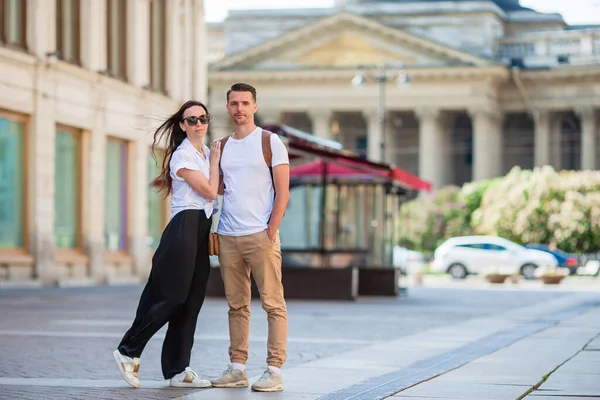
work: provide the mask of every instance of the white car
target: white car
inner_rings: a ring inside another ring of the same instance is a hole
[[[399,268],[403,274],[407,275],[408,274],[423,272],[425,268],[425,257],[422,253],[398,246],[394,246],[393,251],[393,263],[394,267]]]
[[[463,279],[469,274],[475,274],[487,267],[498,267],[512,270],[519,273],[526,279],[534,279],[534,273],[537,268],[551,268],[557,266],[557,260],[550,254],[539,250],[529,249],[503,238],[492,236],[466,236],[450,238],[435,250],[431,270],[439,272],[446,272],[456,279]]]

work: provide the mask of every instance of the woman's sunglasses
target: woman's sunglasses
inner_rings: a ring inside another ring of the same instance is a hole
[[[199,122],[204,125],[209,123],[210,119],[210,115],[209,114],[205,114],[198,117],[195,116],[191,116],[183,119],[188,123],[189,126],[196,126],[198,122]]]

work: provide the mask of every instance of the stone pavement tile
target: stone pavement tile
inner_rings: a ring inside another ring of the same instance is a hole
[[[265,399],[270,400],[313,400],[321,396],[320,394],[316,394],[290,393],[287,389],[284,385],[284,392],[262,393],[252,392],[249,388],[239,389],[213,388],[203,391],[197,391],[177,399],[179,400],[254,400],[261,400]]]
[[[284,393],[275,398],[290,399],[296,399],[296,396],[305,396],[297,398],[316,398],[328,393],[348,387],[368,379],[372,377],[386,374],[395,370],[394,368],[361,368],[351,369],[347,368],[341,369],[306,367],[308,366],[304,365],[299,367],[284,370],[283,374],[284,388]],[[244,390],[230,389],[232,390],[223,390],[224,394],[218,393],[219,397],[215,397],[214,391],[204,393],[198,392],[184,398],[197,400],[208,399],[222,399],[237,398],[244,399],[247,397],[229,397],[231,392],[236,394],[241,393],[240,396],[248,396]],[[250,385],[261,376],[256,376],[249,379]],[[254,400],[258,394],[254,392]]]
[[[589,350],[600,351],[600,336],[596,338],[591,342],[589,344],[586,348],[586,350]]]
[[[119,375],[112,356],[117,340],[110,338],[105,339],[89,338],[30,337],[0,336],[0,377],[80,379],[118,379]],[[192,350],[191,367],[201,376],[216,377],[225,369],[229,360],[227,353],[227,344],[221,341],[196,341]],[[352,344],[320,343],[289,343],[288,348],[288,360],[285,367],[290,367],[357,348]],[[140,375],[142,380],[157,380],[162,379],[160,364],[162,341],[160,337],[154,337],[149,342],[142,356]],[[250,344],[248,367],[250,374],[262,373],[266,365],[266,343],[256,342]]]
[[[597,351],[586,351],[584,350],[578,354],[558,369],[554,374],[559,375],[564,373],[575,374],[585,374],[600,375],[600,353]]]
[[[593,400],[593,398],[587,397],[571,396],[565,397],[558,395],[552,396],[554,395],[542,395],[532,394],[528,396],[527,395],[526,399],[533,400]]]
[[[415,396],[466,399],[513,399],[525,393],[532,387],[541,381],[544,376],[576,354],[580,356],[587,352],[577,353],[598,333],[589,329],[581,329],[576,326],[560,324],[525,338],[491,354],[472,361],[465,365],[440,376],[398,393],[402,396]],[[593,358],[585,355],[580,364],[586,362],[589,369],[594,368]],[[584,317],[592,317],[598,311],[594,308],[591,312],[585,313]],[[596,376],[596,387],[600,388],[600,379]],[[587,384],[587,379],[581,379],[582,384]],[[550,383],[550,379],[543,387]],[[565,385],[564,381],[559,384]]]
[[[3,385],[0,389],[0,400],[54,400],[58,399],[65,400],[79,400],[83,399],[106,400],[137,400],[141,399],[150,400],[169,400],[178,398],[194,392],[197,390],[179,389],[172,388],[166,389],[153,389],[115,388],[81,388],[77,387],[45,386],[35,386],[29,387],[19,386]]]
[[[534,392],[538,394],[569,396],[593,396],[600,397],[600,375],[596,374],[585,374],[559,373],[560,369],[548,378],[549,379]]]
[[[94,388],[131,388],[126,382],[121,379],[116,380],[72,379],[37,378],[12,378],[0,377],[0,385],[9,385],[27,387],[37,386],[52,387]],[[164,389],[169,387],[167,381],[149,380],[143,380],[141,383],[142,388],[147,389]]]
[[[521,395],[528,390],[529,387],[508,385],[496,384],[462,383],[440,382],[434,379],[428,382],[428,385],[418,385],[400,392],[393,397],[395,399],[409,396],[422,398],[426,397],[454,400],[513,400]]]

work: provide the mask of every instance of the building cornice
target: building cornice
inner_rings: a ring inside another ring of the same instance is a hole
[[[275,84],[281,82],[296,82],[345,81],[350,82],[357,72],[352,69],[337,70],[333,69],[305,69],[301,70],[237,70],[209,71],[208,77],[210,84],[230,84],[234,81],[244,80],[249,81]],[[423,81],[450,81],[473,80],[485,80],[491,83],[504,81],[510,78],[509,68],[502,66],[490,66],[482,67],[460,66],[458,67],[416,68],[409,68],[407,71],[412,81],[416,83]]]
[[[586,81],[593,80],[597,82],[600,80],[600,64],[594,64],[596,65],[578,66],[569,66],[536,70],[523,70],[520,75],[522,80],[528,82],[546,82],[553,81],[555,82],[576,80],[581,81]]]

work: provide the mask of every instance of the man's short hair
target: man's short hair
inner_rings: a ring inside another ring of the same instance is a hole
[[[232,85],[230,89],[227,93],[227,101],[229,101],[229,96],[231,92],[250,92],[255,103],[256,101],[256,90],[252,85],[244,83],[237,83],[233,85]]]

